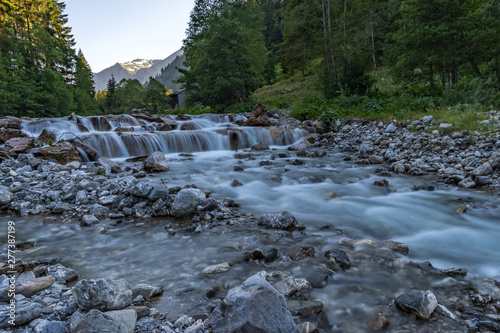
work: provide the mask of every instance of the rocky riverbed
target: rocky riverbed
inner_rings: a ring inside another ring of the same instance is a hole
[[[34,215],[43,220],[42,228],[66,224],[79,224],[79,228],[103,235],[114,232],[130,223],[157,222],[163,230],[163,237],[178,237],[179,241],[199,234],[200,240],[234,238],[249,245],[219,250],[214,261],[201,262],[198,280],[209,280],[212,287],[195,296],[198,306],[182,315],[173,315],[154,309],[164,299],[177,299],[157,285],[117,279],[82,276],[65,260],[64,266],[55,258],[36,258],[36,239],[17,243],[15,275],[7,264],[7,244],[2,248],[0,276],[0,328],[15,332],[191,332],[354,332],[371,331],[408,332],[500,332],[500,283],[494,280],[467,276],[467,268],[437,269],[428,262],[413,262],[407,258],[410,249],[405,243],[389,240],[353,239],[346,231],[327,224],[318,232],[309,233],[307,228],[288,211],[280,211],[256,216],[242,212],[233,198],[221,198],[195,185],[175,186],[162,178],[173,164],[161,153],[152,153],[144,163],[118,164],[103,156],[93,163],[70,162],[62,164],[40,159],[29,153],[17,153],[0,164],[0,207],[5,230],[9,221]],[[267,153],[272,153],[260,162],[262,167],[274,163],[273,158],[285,158],[293,165],[303,163],[302,157],[320,158],[330,152],[342,152],[347,163],[379,165],[379,186],[385,187],[397,173],[418,176],[434,175],[444,183],[466,189],[478,187],[498,196],[500,164],[500,143],[498,137],[461,132],[448,132],[450,127],[437,125],[432,118],[426,117],[415,123],[373,122],[359,119],[338,121],[330,132],[314,134],[288,148],[288,152],[274,153],[263,141],[251,151],[237,153],[237,159],[248,161]],[[12,299],[8,294],[13,282],[16,286],[16,327],[9,324]],[[368,278],[388,284],[382,293],[365,282]],[[330,292],[333,287],[337,298],[334,303],[324,300],[325,291]],[[301,126],[320,129],[320,125],[307,123]],[[301,182],[314,183],[315,179],[305,177]],[[492,121],[498,120],[498,113],[491,113]],[[345,306],[347,297],[355,306]],[[176,293],[189,294],[189,290],[178,291]]]

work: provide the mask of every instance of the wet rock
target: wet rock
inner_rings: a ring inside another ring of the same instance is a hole
[[[48,288],[54,284],[55,280],[52,276],[48,276],[36,278],[34,273],[31,271],[29,272],[24,272],[17,278],[16,283],[16,292],[26,297],[31,297],[39,292]]]
[[[152,191],[153,191],[154,187],[152,184],[145,182],[141,182],[136,184],[129,190],[130,195],[131,195],[142,198],[148,198],[148,197]]]
[[[132,291],[128,283],[124,280],[96,279],[98,280],[81,280],[73,288],[73,296],[80,309],[84,310],[97,309],[103,311],[116,310],[120,310],[129,306],[132,302]]]
[[[369,162],[372,164],[382,164],[384,162],[384,158],[380,156],[374,155],[370,155],[369,158]]]
[[[397,306],[406,312],[410,312],[415,314],[422,319],[427,320],[435,310],[438,304],[437,300],[434,294],[431,291],[413,290],[397,297],[395,301]]]
[[[129,132],[133,132],[135,131],[133,127],[118,127],[113,131],[120,133]],[[168,130],[171,130],[171,126],[170,129]],[[166,126],[168,126],[167,124]]]
[[[87,118],[92,124],[95,130],[100,131],[111,131],[112,128],[107,118],[103,116],[89,116],[91,117],[87,117]]]
[[[98,310],[93,309],[88,312],[75,327],[74,333],[129,333],[126,327],[124,327],[121,323],[114,319],[110,316]]]
[[[236,179],[235,179],[231,182],[230,186],[231,184],[231,187],[239,187],[244,185],[239,181]]]
[[[374,181],[374,185],[377,186],[382,187],[386,187],[390,184],[389,183],[387,180],[383,179],[384,180],[378,180]]]
[[[0,206],[7,205],[11,202],[12,199],[10,195],[6,194],[7,193],[0,192]]]
[[[5,274],[1,275],[0,276],[0,302],[9,302],[11,298],[11,297],[8,296],[9,292],[10,282],[8,276]]]
[[[25,133],[18,129],[4,128],[0,128],[0,144],[2,144],[13,138],[17,138],[28,137]]]
[[[155,152],[149,156],[144,162],[144,170],[148,172],[164,172],[169,170],[169,167],[164,154],[161,152]]]
[[[46,268],[46,274],[52,277],[56,280],[57,283],[65,284],[72,281],[77,279],[78,277],[78,272],[75,270],[70,268],[64,267],[64,266],[60,264],[50,266]]]
[[[15,155],[28,152],[33,146],[34,140],[34,138],[27,137],[25,138],[14,138],[10,139],[6,142],[5,143],[5,148],[11,155]]]
[[[56,160],[60,164],[64,164],[75,161],[81,162],[82,160],[79,153],[73,145],[67,141],[63,141],[65,142],[58,143],[50,147],[46,147],[40,148],[38,152],[39,156],[43,159],[52,159]]]
[[[85,144],[77,139],[69,139],[71,140],[67,140],[73,144],[75,148],[79,149],[85,153],[91,162],[92,161],[97,161],[101,156],[101,155],[98,151],[91,147]]]
[[[155,297],[160,295],[163,293],[163,289],[161,288],[146,284],[140,284],[132,286],[132,297],[134,300],[137,296],[141,296],[145,299],[147,299]]]
[[[314,257],[315,253],[314,247],[310,245],[304,245],[300,247],[300,248],[297,252],[293,257],[293,260],[296,261],[302,260],[309,257]]]
[[[287,306],[292,315],[296,315],[304,317],[306,317],[312,314],[318,313],[322,310],[324,306],[321,302],[317,301],[308,301],[294,300],[290,300],[288,301],[287,302]]]
[[[196,130],[201,129],[201,127],[195,123],[191,121],[187,121],[189,122],[185,122],[180,126],[180,130]]]
[[[134,333],[135,328],[137,320],[137,312],[131,309],[123,309],[125,310],[121,310],[111,311],[105,312],[105,315],[107,315],[118,322],[125,328],[128,333]]]
[[[385,329],[390,325],[390,321],[382,314],[381,315],[380,313],[375,315],[370,319],[369,323],[369,327],[374,330],[381,330]]]
[[[323,179],[317,176],[313,175],[309,176],[305,176],[298,179],[299,183],[302,184],[308,184],[319,183],[323,182]]]
[[[81,220],[80,223],[81,226],[88,226],[99,223],[99,219],[97,218],[93,215],[84,215]]]
[[[306,228],[302,225],[298,224],[296,218],[288,211],[282,211],[280,212],[262,215],[259,220],[258,224],[267,228],[286,230],[287,231],[302,230]]]
[[[208,276],[211,276],[229,271],[231,266],[229,266],[231,265],[227,262],[224,263],[207,267],[203,270],[203,273]]]
[[[233,168],[233,171],[238,172],[243,172],[244,170],[244,168],[243,167],[239,165],[235,165]]]
[[[400,174],[405,173],[406,169],[404,165],[402,163],[398,163],[393,166],[393,171]]]
[[[251,147],[251,151],[265,151],[271,149],[266,141],[260,141],[255,145]]]
[[[54,130],[50,129],[44,128],[39,136],[37,140],[45,144],[52,143],[56,143],[57,141],[57,134]]]
[[[214,333],[247,332],[276,333],[293,333],[297,332],[297,328],[291,315],[287,308],[284,297],[269,284],[265,279],[258,275],[254,275],[246,280],[241,286],[231,289],[225,298],[212,313],[210,319],[211,326]]]
[[[198,205],[202,204],[205,200],[206,196],[204,192],[199,189],[190,188],[179,191],[172,205],[171,210],[171,215],[176,217],[180,217],[187,216],[193,214],[196,210]]]
[[[15,306],[15,322],[16,326],[23,325],[30,322],[35,319],[39,317],[42,313],[42,306],[38,303],[29,301],[25,299],[16,299]],[[0,328],[12,327],[12,325],[8,322],[14,319],[10,317],[10,312],[9,305],[0,305]]]
[[[350,261],[348,256],[346,252],[342,250],[338,249],[327,249],[329,250],[325,251],[324,256],[326,258],[335,265],[340,267],[340,268],[344,270],[350,268]]]
[[[405,244],[400,242],[392,241],[385,241],[383,242],[376,242],[377,246],[381,247],[385,247],[389,249],[394,252],[400,253],[404,255],[408,255],[409,251],[409,247]]]
[[[289,276],[273,284],[273,286],[278,292],[286,297],[290,297],[293,294],[299,291],[307,289],[311,287],[310,283],[304,279],[298,279],[292,276]]]
[[[148,193],[147,198],[152,201],[156,201],[160,199],[163,200],[168,200],[169,198],[169,190],[167,186],[162,184],[158,184],[153,186],[152,190]]]

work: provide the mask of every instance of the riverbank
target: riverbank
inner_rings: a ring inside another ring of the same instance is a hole
[[[150,293],[138,294],[136,281],[121,282],[112,278],[97,282],[86,271],[74,287],[75,272],[66,258],[61,258],[67,268],[57,265],[55,260],[29,259],[36,255],[37,243],[19,244],[18,256],[27,262],[15,269],[28,271],[17,278],[29,291],[18,297],[20,313],[26,313],[26,323],[34,331],[53,330],[61,332],[90,323],[136,332],[194,332],[217,331],[228,323],[220,320],[232,304],[241,304],[246,313],[262,319],[248,327],[266,326],[266,316],[255,315],[264,303],[277,319],[273,322],[288,328],[298,324],[301,332],[313,332],[315,327],[325,332],[356,332],[381,329],[387,331],[423,329],[441,332],[474,330],[479,331],[494,331],[498,329],[500,292],[498,281],[476,278],[469,279],[465,268],[438,269],[427,263],[412,262],[406,257],[411,249],[403,243],[387,239],[380,241],[352,237],[346,230],[326,224],[318,230],[303,229],[304,220],[294,218],[292,214],[270,211],[258,216],[241,212],[233,198],[212,197],[210,191],[190,185],[173,185],[164,177],[193,158],[186,156],[159,161],[164,170],[159,173],[147,173],[142,163],[116,165],[104,158],[96,164],[73,162],[62,165],[21,154],[14,160],[3,161],[1,172],[3,209],[5,220],[20,219],[9,214],[16,213],[26,220],[17,222],[18,228],[26,228],[30,225],[55,230],[67,226],[63,233],[71,237],[100,235],[107,240],[121,231],[138,235],[140,228],[153,232],[152,244],[159,238],[171,241],[170,246],[187,242],[205,244],[194,256],[201,258],[188,264],[194,273],[184,278],[208,282],[209,288],[198,290],[195,286],[173,289],[162,281],[163,295],[157,296],[159,285],[149,284]],[[286,150],[269,150],[261,144],[252,151],[235,153],[233,171],[239,173],[242,187],[235,183],[236,189],[246,187],[245,174],[256,168],[278,168],[283,173],[294,167],[310,168],[328,155],[341,153],[346,164],[376,165],[380,186],[392,183],[391,175],[437,175],[445,183],[458,188],[463,180],[470,178],[475,184],[497,194],[498,172],[495,154],[499,148],[498,139],[478,136],[464,144],[467,134],[426,133],[425,122],[417,131],[418,124],[368,122],[364,120],[339,121],[338,126],[328,133],[313,135]],[[180,308],[187,299],[196,299],[186,317],[153,310],[163,299],[174,299]],[[78,298],[82,293],[92,300],[95,295],[114,295],[104,304],[85,304]],[[476,175],[475,170],[488,162],[492,171],[484,175]],[[313,184],[322,179],[299,176],[298,183]],[[375,289],[369,280],[379,284],[390,283],[384,290]],[[325,294],[335,291],[336,303],[325,299]],[[163,273],[167,282],[176,272],[172,270]],[[258,295],[259,287],[270,291],[266,297]],[[116,259],[134,255],[120,250]],[[247,322],[249,318],[232,318],[231,322]],[[491,182],[484,184],[477,177],[487,177]],[[130,242],[132,238],[120,237],[116,241]],[[29,217],[33,215],[43,217],[36,222]],[[234,240],[230,247],[226,247],[227,238]],[[152,251],[152,268],[157,259]],[[211,245],[210,241],[219,242],[219,248]],[[136,318],[135,325],[130,324],[129,318]],[[257,275],[240,287],[245,279]],[[4,277],[1,286],[9,286]],[[26,326],[13,331],[24,331]]]

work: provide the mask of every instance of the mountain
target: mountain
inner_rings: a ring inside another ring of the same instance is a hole
[[[182,49],[181,49],[162,60],[155,60],[135,59],[135,60],[123,63],[118,63],[97,73],[94,74],[94,82],[96,91],[102,90],[106,89],[108,81],[112,74],[113,74],[117,82],[119,82],[123,79],[137,79],[143,84],[147,82],[150,77],[155,77],[161,74],[162,69],[166,67],[178,57],[182,57],[184,53]]]
[[[159,75],[156,76],[155,79],[162,83],[167,89],[171,89],[175,92],[181,89],[181,85],[172,81],[177,79],[181,74],[177,68],[185,68],[185,66],[183,65],[185,58],[184,54],[177,56],[170,64],[162,69]]]

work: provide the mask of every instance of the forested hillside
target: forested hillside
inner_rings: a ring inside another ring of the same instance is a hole
[[[500,79],[499,52],[500,3],[492,0],[431,0],[427,1],[409,0],[345,0],[341,1],[321,0],[304,1],[290,0],[232,1],[210,0],[197,0],[193,9],[187,37],[184,43],[187,68],[180,79],[189,94],[188,103],[208,105],[221,111],[235,104],[248,101],[253,92],[263,85],[283,82],[294,77],[312,77],[307,82],[320,92],[320,96],[327,104],[336,99],[354,96],[349,103],[364,107],[371,102],[373,109],[383,108],[380,98],[410,96],[406,104],[416,103],[415,108],[448,104],[464,104],[479,103],[498,106],[498,91]],[[420,106],[412,98],[425,98],[430,98]],[[265,94],[260,92],[252,97],[256,101]],[[285,93],[282,105],[289,105]],[[268,102],[277,104],[276,100],[268,99]]]

